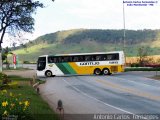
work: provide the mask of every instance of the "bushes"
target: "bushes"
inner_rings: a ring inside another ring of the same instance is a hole
[[[0,73],[0,80],[1,84],[4,84],[2,85],[7,84],[12,81],[10,80],[9,80],[6,74],[2,73]]]
[[[30,64],[30,61],[23,61],[24,64]]]
[[[13,88],[19,87],[18,86],[18,82],[11,82],[11,81],[6,74],[2,73],[0,73],[0,89]]]
[[[13,82],[9,79],[7,75],[3,73],[0,73],[0,102],[1,106],[0,113],[0,118],[7,119],[11,118],[9,117],[14,117],[18,116],[18,118],[26,120],[31,120],[31,119],[28,113],[30,104],[29,100],[28,100],[21,96],[21,94],[15,94],[11,92],[7,91],[7,89],[11,89],[10,90],[18,87],[18,83],[17,81],[13,81]]]
[[[29,114],[30,101],[24,98],[23,98],[21,94],[15,94],[6,90],[2,90],[1,92],[0,90],[0,99],[1,97],[0,101],[1,107],[0,112],[1,118],[6,118],[6,119],[11,116],[15,116],[16,118],[16,116],[21,119],[26,120],[30,120],[31,118],[30,119],[28,112]]]
[[[139,63],[133,63],[132,62],[131,67],[140,67]]]

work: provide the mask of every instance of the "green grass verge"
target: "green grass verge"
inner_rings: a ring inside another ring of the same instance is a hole
[[[13,81],[30,81],[32,79],[30,78],[24,78],[19,76],[13,75],[9,75],[8,78]]]
[[[30,78],[24,78],[19,76],[13,75],[9,75],[8,78],[13,81],[24,81],[28,82],[32,79]],[[36,82],[39,82],[39,84],[43,84],[47,81],[39,80],[41,79],[36,79]]]

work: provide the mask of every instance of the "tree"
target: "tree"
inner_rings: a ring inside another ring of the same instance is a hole
[[[148,59],[147,58],[149,54],[150,50],[150,48],[148,47],[142,47],[138,49],[139,63],[140,66],[144,66],[144,64],[148,62]]]
[[[6,47],[7,48],[3,49],[2,54],[2,63],[4,60],[6,64],[6,68],[9,68],[9,64],[8,57],[9,54],[14,54],[12,53],[10,48]]]
[[[32,0],[1,0],[0,3],[0,71],[2,71],[2,44],[4,37],[5,34],[8,33],[12,35],[13,35],[21,31],[28,32],[33,32],[34,28],[34,17],[33,19],[32,15],[37,9],[39,7],[43,8],[43,4],[38,1]]]

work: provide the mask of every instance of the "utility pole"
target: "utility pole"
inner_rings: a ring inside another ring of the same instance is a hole
[[[125,53],[125,43],[126,35],[125,26],[126,28],[125,23],[125,13],[124,0],[123,1],[123,49]]]
[[[125,45],[126,39],[126,31],[125,18],[125,8],[124,4],[125,6],[124,0],[123,1],[123,49],[125,56],[125,67],[126,65],[126,49],[125,51],[126,43]]]

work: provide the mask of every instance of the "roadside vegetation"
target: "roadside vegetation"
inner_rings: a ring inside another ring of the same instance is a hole
[[[18,117],[18,120],[45,120],[47,117],[47,120],[57,120],[58,118],[57,116],[52,110],[47,103],[45,103],[38,93],[35,90],[31,85],[31,79],[29,78],[24,78],[17,76],[7,76],[6,74],[0,73],[0,102],[1,106],[0,113],[0,119],[8,119],[11,117],[15,118]],[[36,79],[36,83],[38,81],[41,83],[43,83],[43,81],[37,80]]]

